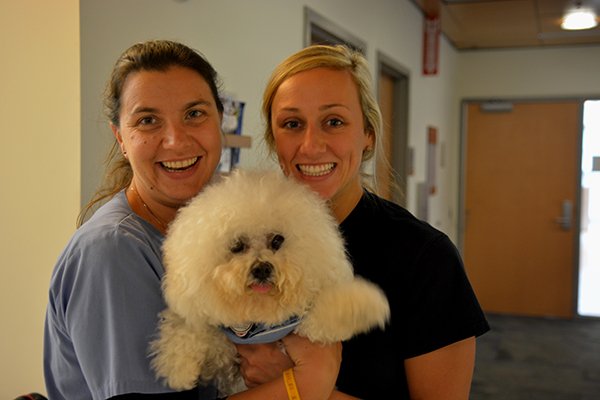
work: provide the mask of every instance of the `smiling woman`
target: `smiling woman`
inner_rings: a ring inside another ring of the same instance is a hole
[[[94,208],[134,182],[134,168],[144,166],[137,158],[132,161],[128,151],[147,152],[151,144],[159,142],[166,147],[161,155],[162,159],[150,159],[145,171],[164,169],[163,178],[169,177],[168,170],[194,165],[205,156],[202,163],[206,168],[195,168],[197,181],[205,183],[214,170],[212,163],[221,156],[210,153],[205,149],[198,154],[185,155],[189,148],[192,137],[182,127],[207,130],[207,125],[211,125],[212,135],[208,135],[213,142],[207,144],[212,150],[217,142],[220,147],[222,137],[219,126],[224,107],[219,96],[221,83],[215,70],[204,59],[202,55],[184,45],[167,41],[152,41],[133,45],[121,55],[106,88],[104,102],[106,115],[116,139],[107,159],[107,169],[103,185],[82,211],[78,220],[79,227]],[[146,199],[150,186],[146,178],[142,180],[149,187],[137,189],[148,206],[162,208],[155,211],[157,215],[166,214],[163,219],[170,220],[173,216],[168,206],[153,203],[169,204],[163,193],[162,199]],[[176,100],[177,106],[165,107],[167,95]],[[178,85],[178,90],[184,91],[180,99],[171,84]],[[129,140],[132,147],[137,139],[141,147],[127,149]],[[194,82],[194,88],[187,88],[189,82]],[[129,87],[137,90],[128,92]],[[171,201],[176,208],[177,201]],[[125,131],[129,136],[123,138]],[[165,152],[171,152],[166,158]],[[158,81],[152,82],[155,77]]]
[[[195,71],[188,68],[171,66],[164,71],[140,71],[132,74],[125,80],[121,104],[121,113],[118,125],[112,123],[111,127],[123,155],[130,163],[133,173],[127,194],[127,198],[134,211],[152,224],[164,234],[168,223],[173,219],[177,210],[199,191],[211,178],[219,162],[221,147],[221,136],[220,131],[221,115],[208,84]]]
[[[378,157],[383,133],[381,113],[374,95],[367,61],[361,53],[344,46],[312,45],[292,54],[275,67],[264,91],[262,109],[266,124],[264,139],[285,174],[309,187],[326,201],[342,232],[346,249],[356,274],[380,286],[389,300],[391,321],[384,331],[373,330],[344,341],[341,367],[334,394],[336,399],[372,399],[389,398],[392,392],[395,399],[468,399],[474,363],[476,338],[490,329],[467,277],[458,250],[445,234],[411,214],[408,210],[379,196],[368,187],[363,170],[365,162]],[[277,369],[268,364],[276,349],[249,345],[237,345],[245,374],[253,376],[255,383],[268,378]]]
[[[197,52],[181,44],[167,41],[152,41],[134,45],[125,51],[116,63],[106,93],[106,113],[116,141],[111,153],[104,186],[84,211],[81,217],[100,201],[108,200],[75,233],[59,258],[52,275],[45,327],[44,368],[48,396],[53,399],[96,398],[105,399],[138,393],[170,394],[168,398],[216,398],[216,390],[210,386],[190,392],[176,393],[157,378],[150,367],[147,346],[157,326],[157,315],[165,307],[160,288],[163,273],[161,245],[168,226],[180,206],[200,191],[212,177],[221,153],[221,116],[223,108],[219,99],[217,74],[210,64]]]

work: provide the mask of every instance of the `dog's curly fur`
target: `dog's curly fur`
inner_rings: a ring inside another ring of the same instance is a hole
[[[325,202],[308,188],[285,177],[280,172],[250,171],[237,170],[222,181],[209,186],[180,211],[171,225],[163,246],[165,270],[163,289],[168,308],[162,313],[158,339],[151,344],[153,366],[159,377],[165,378],[169,386],[176,389],[189,389],[200,383],[215,382],[223,393],[230,394],[243,389],[235,347],[219,327],[254,322],[277,325],[295,315],[302,318],[295,331],[313,341],[326,343],[343,340],[378,326],[383,329],[390,316],[387,298],[377,286],[354,275],[338,227]]]

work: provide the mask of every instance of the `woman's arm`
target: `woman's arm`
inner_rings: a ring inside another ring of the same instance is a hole
[[[468,400],[469,396],[475,361],[476,337],[471,337],[429,353],[405,360],[405,367],[411,399],[416,400],[442,399],[449,400]]]

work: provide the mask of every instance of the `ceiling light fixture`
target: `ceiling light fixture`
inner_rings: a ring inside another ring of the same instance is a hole
[[[593,28],[598,25],[598,22],[594,10],[589,8],[583,8],[581,5],[581,1],[576,1],[573,8],[568,9],[564,17],[561,25],[562,29],[567,30],[578,30],[589,29]]]

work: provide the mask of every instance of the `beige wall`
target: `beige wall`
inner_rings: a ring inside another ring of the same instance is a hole
[[[462,98],[497,98],[528,99],[578,97],[591,97],[600,98],[600,46],[575,46],[569,47],[544,48],[531,50],[506,50],[465,52],[460,54],[460,71],[459,85]]]
[[[36,391],[45,393],[42,370],[43,317],[47,300],[47,291],[50,272],[60,250],[74,230],[74,222],[79,204],[80,177],[79,24],[79,4],[77,0],[54,0],[10,1],[2,0],[0,7],[0,45],[2,61],[0,65],[0,110],[2,155],[0,159],[0,247],[2,275],[0,282],[2,325],[0,343],[0,399],[11,399],[21,394]]]

